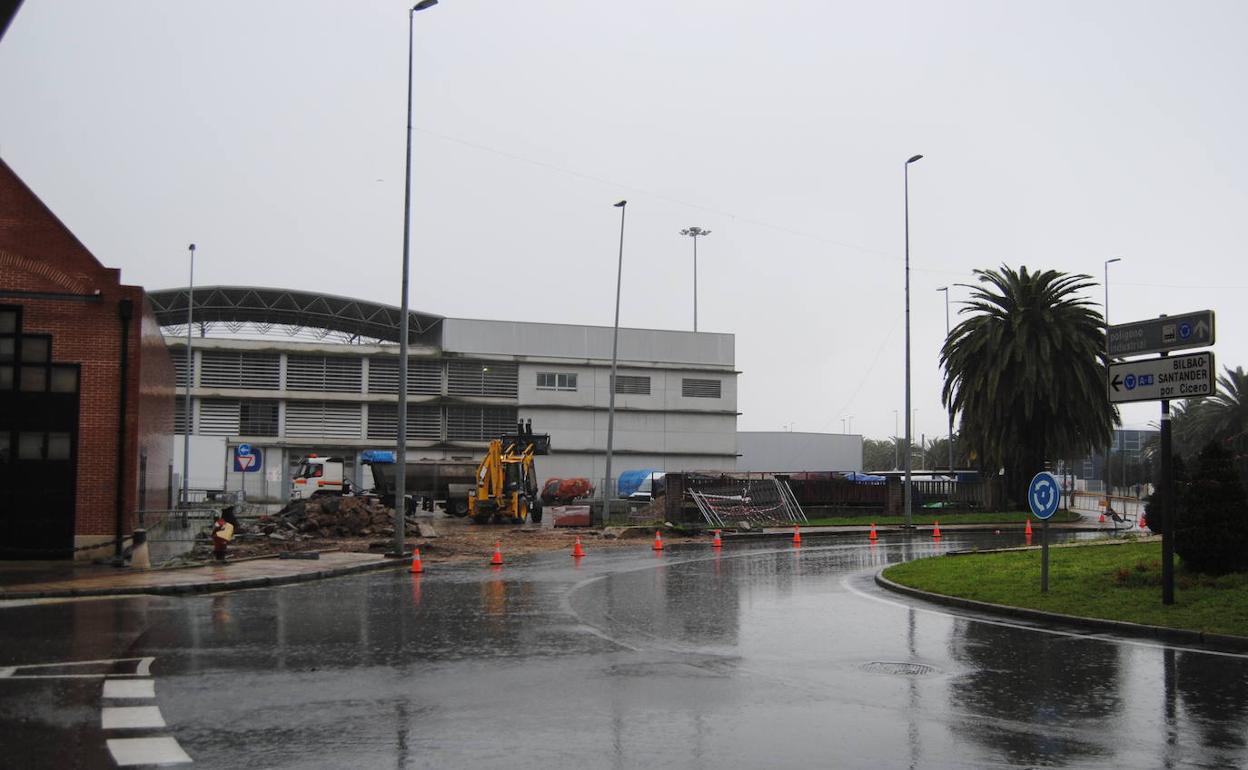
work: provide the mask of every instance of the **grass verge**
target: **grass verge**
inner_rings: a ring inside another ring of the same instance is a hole
[[[883,575],[897,583],[930,592],[993,603],[1080,616],[1248,637],[1248,572],[1217,577],[1185,572],[1180,565],[1176,569],[1175,605],[1166,606],[1161,603],[1161,545],[1156,541],[1050,548],[1049,593],[1040,593],[1040,549],[928,558],[889,567]]]
[[[960,512],[915,510],[912,515],[913,524],[924,526],[930,526],[937,522],[947,525],[960,524],[1023,524],[1030,514],[1025,512]],[[874,514],[812,518],[807,523],[812,526],[864,526],[874,523],[880,526],[904,524],[904,516],[897,516]],[[1049,520],[1053,522],[1072,522],[1080,520],[1080,515],[1066,510],[1060,510]],[[1039,526],[1039,522],[1033,519],[1033,526]]]

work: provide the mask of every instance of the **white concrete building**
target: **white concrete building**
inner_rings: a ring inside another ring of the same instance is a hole
[[[737,442],[740,455],[736,466],[739,471],[760,472],[783,471],[787,472],[818,471],[859,472],[863,471],[863,437],[857,434],[834,434],[774,431],[743,431],[738,433]]]
[[[259,472],[236,472],[231,455],[226,480],[229,489],[244,488],[249,498],[282,499],[286,496],[291,466],[308,453],[343,455],[353,463],[362,450],[394,448],[397,423],[397,309],[326,295],[244,287],[200,287],[194,291],[192,434],[225,436],[230,447],[246,444],[259,450]],[[413,313],[410,328],[408,458],[481,458],[489,440],[514,429],[517,420],[531,420],[535,432],[551,434],[551,454],[538,460],[539,478],[586,476],[598,483],[605,473],[612,329],[608,327],[455,319]],[[733,335],[620,328],[612,476],[631,469],[730,470],[737,468],[737,383]],[[178,432],[185,430],[184,403],[187,290],[177,289],[151,294],[179,373]]]

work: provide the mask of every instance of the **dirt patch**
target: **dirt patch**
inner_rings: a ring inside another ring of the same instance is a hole
[[[407,547],[419,547],[423,561],[434,563],[489,559],[497,541],[505,557],[560,550],[571,552],[577,536],[581,537],[584,548],[590,551],[601,548],[637,548],[654,537],[654,528],[552,528],[548,516],[542,525],[478,525],[465,518],[456,518],[438,513],[408,517],[405,529]],[[393,522],[377,524],[378,519],[370,516],[367,535],[361,531],[336,534],[338,523],[320,524],[330,521],[317,512],[311,516],[317,523],[305,532],[295,531],[290,527],[270,520],[243,521],[239,538],[229,547],[229,558],[276,555],[284,551],[317,551],[333,549],[354,552],[382,553],[393,550]],[[664,544],[703,541],[709,537],[694,537],[664,529]],[[198,545],[189,559],[195,561],[211,559],[211,544]],[[348,516],[361,521],[364,517],[348,512]],[[434,535],[421,537],[421,530]]]

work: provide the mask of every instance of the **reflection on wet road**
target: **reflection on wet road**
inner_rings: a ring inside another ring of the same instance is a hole
[[[440,567],[418,576],[395,572],[191,599],[153,597],[0,610],[7,628],[25,629],[0,647],[0,667],[57,658],[153,656],[159,706],[170,731],[199,767],[882,767],[1235,767],[1248,765],[1248,658],[1146,643],[1046,632],[1013,623],[986,622],[878,592],[869,579],[875,567],[944,550],[1011,543],[1010,536],[950,535],[943,541],[886,539],[873,547],[844,538],[808,539],[799,550],[780,540],[713,551],[706,547],[596,551],[576,564],[563,553],[513,560],[499,571],[480,564]],[[0,682],[0,745],[11,756],[41,757],[11,731],[21,706],[58,699]],[[107,755],[91,753],[96,734],[84,730],[81,767],[108,767]],[[59,727],[36,720],[39,735],[54,735]],[[1061,560],[1055,554],[1052,579],[1061,580]]]

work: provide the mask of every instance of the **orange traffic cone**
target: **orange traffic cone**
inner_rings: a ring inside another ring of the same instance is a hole
[[[714,530],[714,537],[711,544],[713,548],[722,548],[722,543],[720,530]]]
[[[801,540],[800,527],[794,527],[794,533],[792,541],[794,545],[801,545]]]
[[[423,568],[419,549],[414,549],[413,556],[410,567],[410,573],[415,574],[423,573]]]
[[[653,546],[653,551],[663,551],[663,545],[660,531],[656,530],[655,540]]]
[[[1029,537],[1033,535],[1033,531],[1029,517],[1026,521],[1026,524],[1024,534]]]
[[[942,537],[940,530],[938,521],[935,521],[932,536],[934,539],[938,539]]]
[[[878,538],[877,532],[876,530],[876,526],[874,522],[871,522],[871,528],[869,534],[869,540],[875,542]]]
[[[572,554],[573,558],[580,558],[585,556],[585,552],[583,549],[580,537],[578,536],[576,539]]]
[[[496,540],[495,548],[490,564],[500,566],[503,564],[503,560],[501,552],[501,543]]]

